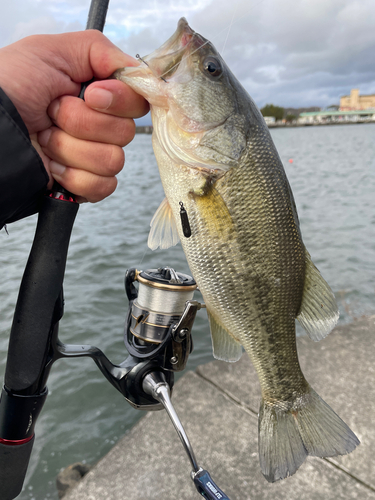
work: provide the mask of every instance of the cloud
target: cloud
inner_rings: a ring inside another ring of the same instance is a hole
[[[161,36],[164,28],[172,24],[175,25],[178,19],[183,16],[188,17],[200,12],[205,6],[211,4],[212,0],[145,0],[142,2],[138,2],[118,0],[111,0],[107,18],[109,24],[125,26],[128,32],[135,32],[139,33],[143,28],[149,28],[159,32]]]
[[[371,68],[371,55],[375,47],[375,31],[371,29],[375,22],[375,6],[372,0],[353,1],[349,0],[302,0],[298,2],[290,0],[266,0],[260,3],[239,2],[233,25],[227,39],[224,55],[227,62],[234,72],[245,85],[250,94],[254,93],[251,85],[254,83],[256,94],[258,85],[263,85],[262,94],[269,96],[261,99],[276,101],[280,104],[290,105],[306,84],[306,97],[320,95],[312,85],[327,86],[333,85],[331,97],[338,83],[343,87],[347,81],[347,93],[354,80],[360,88],[362,80],[367,83],[366,88],[372,79],[372,88],[375,92],[375,72]],[[223,40],[223,31],[230,23],[230,3],[214,2],[218,7],[209,18],[209,7],[200,13],[201,18],[197,19],[201,31],[213,29],[205,26],[207,17],[217,30],[217,34],[212,33],[211,38],[220,51]],[[324,105],[323,96],[328,92],[322,92],[318,104]],[[333,75],[341,76],[340,83]],[[336,103],[340,95],[336,92]],[[289,99],[286,91],[289,86]],[[232,3],[232,10],[236,7]]]
[[[361,93],[375,93],[375,68],[372,63],[375,50],[375,4],[373,0],[248,0],[148,0],[139,3],[133,0],[110,0],[105,32],[110,39],[131,55],[146,55],[162,44],[175,31],[179,17],[185,16],[192,28],[210,40],[223,55],[228,65],[259,106],[269,102],[284,106],[323,106],[338,102],[340,95],[349,93],[351,88],[359,88]],[[53,33],[81,29],[85,26],[90,2],[86,0],[13,0],[4,5],[0,22],[0,46],[32,33]]]
[[[45,15],[26,22],[18,22],[15,26],[13,33],[9,39],[11,43],[30,35],[37,34],[55,34],[65,32],[78,31],[84,29],[82,25],[78,21],[70,23],[59,21],[51,16]]]
[[[38,34],[52,34],[65,32],[82,30],[85,26],[85,19],[87,16],[89,1],[85,0],[79,0],[74,4],[81,3],[80,7],[76,5],[72,7],[73,1],[47,0],[14,0],[5,2],[1,7],[2,12],[0,18],[0,47],[14,42],[29,35]]]

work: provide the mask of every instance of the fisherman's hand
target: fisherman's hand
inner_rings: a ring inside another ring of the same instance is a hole
[[[116,174],[120,172],[124,164],[124,153],[122,148],[134,139],[135,125],[133,119],[145,115],[148,110],[148,102],[119,80],[96,81],[85,90],[84,101],[78,98],[82,83],[94,77],[100,80],[109,77],[117,68],[139,64],[136,60],[122,52],[97,30],[55,35],[39,35],[28,37],[0,50],[0,85],[15,105],[26,125],[34,145],[42,158],[50,179],[48,187],[52,187],[54,177],[63,187],[82,198],[94,203],[113,193],[117,184]]]

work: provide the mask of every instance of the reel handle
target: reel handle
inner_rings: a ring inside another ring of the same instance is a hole
[[[205,498],[209,500],[230,500],[228,496],[215,484],[207,470],[202,469],[197,463],[194,452],[188,437],[175,410],[171,400],[169,387],[164,375],[162,372],[151,372],[143,380],[143,390],[162,404],[171,420],[187,454],[193,469],[191,477],[198,492]]]

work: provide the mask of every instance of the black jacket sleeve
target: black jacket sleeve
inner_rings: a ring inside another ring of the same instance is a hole
[[[6,224],[30,215],[38,211],[39,204],[45,191],[49,179],[41,158],[31,143],[26,126],[12,102],[0,87],[0,229]]]

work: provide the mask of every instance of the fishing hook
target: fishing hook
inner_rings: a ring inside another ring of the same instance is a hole
[[[138,54],[137,53],[135,57],[140,60],[148,67],[149,67],[149,64]],[[168,83],[167,80],[162,77],[164,76],[160,76],[161,79],[166,83]]]

